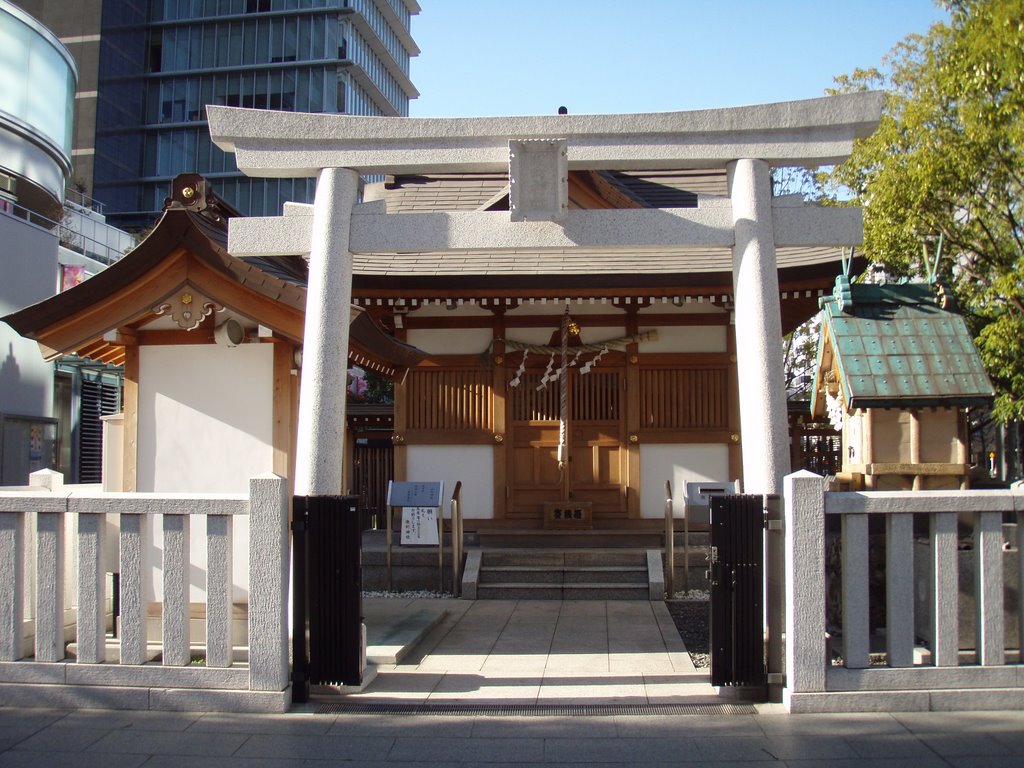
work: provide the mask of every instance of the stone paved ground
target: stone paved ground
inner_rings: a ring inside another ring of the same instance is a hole
[[[11,766],[95,768],[207,768],[292,768],[342,765],[419,767],[460,765],[513,766],[639,766],[698,765],[720,768],[765,765],[810,768],[833,766],[856,768],[1018,768],[1024,764],[1024,712],[823,715],[792,716],[784,714],[728,715],[531,717],[457,716],[319,715],[309,710],[276,716],[170,713],[0,709],[0,768]]]
[[[394,603],[408,612],[441,604],[449,614],[398,664],[378,666],[377,676],[362,693],[346,697],[351,701],[462,704],[637,704],[718,703],[706,672],[695,670],[664,603],[632,600],[546,601],[507,600],[447,601],[417,599]]]

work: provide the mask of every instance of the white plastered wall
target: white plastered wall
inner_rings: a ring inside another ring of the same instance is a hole
[[[706,481],[724,482],[733,479],[728,477],[729,463],[729,446],[722,444],[667,444],[663,445],[640,445],[641,486],[641,509],[643,518],[660,518],[664,516],[665,500],[665,481],[671,481],[673,496],[673,516],[682,517],[687,482]]]
[[[725,325],[707,326],[658,327],[656,338],[642,343],[639,350],[644,353],[723,353],[727,351],[727,334],[729,330]]]
[[[407,451],[407,481],[443,481],[445,515],[450,514],[449,500],[458,481],[462,482],[463,516],[467,519],[490,519],[494,517],[493,502],[493,457],[494,449],[490,446],[408,446]]]
[[[233,348],[206,344],[202,345],[145,346],[140,349],[137,461],[137,491],[247,493],[249,478],[272,469],[273,350],[270,344],[246,344]]]
[[[137,490],[143,492],[248,493],[249,478],[272,470],[273,352],[271,344],[245,344],[235,348],[206,344],[196,345],[145,346],[140,349],[137,457]],[[204,601],[206,565],[205,520],[193,517],[190,532],[191,554],[190,601]],[[156,600],[163,587],[158,567],[163,533],[154,529],[143,565],[152,575],[147,600]],[[236,546],[233,557],[234,601],[248,600],[247,551]],[[248,520],[237,516],[233,519],[233,542],[248,540]]]
[[[429,354],[463,354],[476,355],[483,354],[489,347],[493,337],[491,329],[487,328],[473,328],[461,330],[441,329],[425,329],[411,330],[408,335],[407,342]]]

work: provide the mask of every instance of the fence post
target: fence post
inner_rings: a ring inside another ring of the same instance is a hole
[[[24,540],[23,529],[25,516],[24,512],[3,510],[0,514],[0,661],[14,661],[22,658],[22,641],[24,612],[23,608],[24,586]]]
[[[842,591],[842,651],[844,666],[852,669],[868,667],[870,663],[869,644],[870,635],[869,626],[869,531],[867,515],[860,513],[842,514],[841,535]]]
[[[145,610],[143,599],[143,538],[145,515],[140,513],[122,513],[120,517],[119,550],[120,595],[119,599],[121,627],[120,636],[120,664],[139,665],[145,662],[147,646],[147,632]]]
[[[824,478],[807,471],[800,471],[784,477],[785,515],[784,530],[785,546],[786,642],[786,687],[784,691],[784,703],[789,707],[792,694],[824,691],[826,666],[825,617],[826,584],[825,575],[825,549]]]
[[[162,557],[163,583],[162,636],[163,647],[162,662],[164,666],[188,666],[190,662],[190,646],[189,642],[190,624],[189,586],[190,522],[188,514],[174,514],[166,513],[162,515],[163,531],[163,552]]]
[[[249,515],[250,519],[249,571],[250,590],[249,599],[249,644],[250,690],[271,691],[284,691],[288,684],[288,635],[287,612],[288,562],[288,493],[286,480],[275,474],[267,473],[250,479]]]
[[[105,589],[104,554],[106,530],[106,514],[78,512],[78,620],[77,625],[78,663],[100,663],[106,661],[105,620]]]
[[[35,597],[35,657],[37,661],[56,662],[64,659],[64,597],[65,589],[64,546],[65,505],[58,511],[54,509],[40,510],[36,516],[35,567],[37,583]],[[45,468],[31,474],[29,480],[30,487],[44,488],[56,494],[63,489],[63,474]]]
[[[64,575],[64,532],[65,514],[58,512],[41,512],[37,513],[37,537],[36,570],[38,581],[36,596],[36,620],[35,657],[37,661],[56,662],[64,659]]]
[[[975,513],[974,534],[975,597],[977,614],[976,646],[977,650],[977,663],[984,666],[1005,664],[1004,648],[1003,557],[1002,516],[999,511]]]
[[[207,516],[207,616],[206,621],[207,643],[207,667],[230,667],[232,663],[232,646],[231,631],[233,616],[231,560],[232,550],[233,520],[231,515]]]

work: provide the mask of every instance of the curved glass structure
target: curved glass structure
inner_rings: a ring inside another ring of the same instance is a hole
[[[62,202],[66,176],[70,173],[70,163],[77,70],[72,57],[54,35],[33,18],[5,0],[0,0],[0,169],[40,187]]]

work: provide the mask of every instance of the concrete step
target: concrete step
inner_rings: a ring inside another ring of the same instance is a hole
[[[475,550],[467,562],[467,578],[470,582],[469,592],[481,599],[652,599],[651,595],[661,595],[662,589],[652,584],[661,580],[660,558],[654,553],[657,564],[653,571],[650,551],[622,549],[601,550],[581,549],[566,550],[504,549],[500,550]]]
[[[365,600],[362,605],[367,633],[366,659],[371,664],[397,664],[436,626],[446,617],[448,611],[438,606],[421,606],[409,611],[404,601],[388,600]]]
[[[480,573],[480,584],[508,582],[516,582],[542,584],[597,583],[610,583],[647,584],[648,578],[646,565],[624,566],[620,565],[600,566],[572,566],[566,565],[558,567],[529,565],[507,565],[493,566],[485,561]]]
[[[552,585],[548,584],[507,582],[508,583],[480,583],[477,588],[477,599],[563,600],[649,600],[648,584],[597,583]]]
[[[563,571],[565,584],[578,584],[597,583],[638,584],[647,585],[648,577],[646,564],[639,566],[585,566],[575,567],[567,566]]]
[[[574,567],[625,566],[642,567],[646,564],[646,551],[629,549],[595,550],[576,550],[562,551],[550,550],[514,549],[492,550],[488,549],[483,552],[483,563],[485,567],[525,566],[536,567],[561,568]]]
[[[653,526],[649,529],[544,530],[532,529],[487,529],[467,534],[467,545],[478,545],[485,548],[575,549],[586,548],[613,549],[617,548],[636,549],[658,548],[664,543],[664,530]]]
[[[561,567],[545,566],[491,565],[485,560],[481,568],[479,584],[484,585],[495,583],[507,583],[511,582],[544,585],[561,585],[564,580]]]
[[[477,586],[477,599],[493,599],[558,600],[563,599],[561,584],[549,584],[518,582],[501,582],[497,583],[482,583]]]
[[[662,554],[658,550],[636,551],[547,551],[539,553],[531,550],[491,550],[469,549],[462,584],[462,595],[470,599],[584,599],[661,600],[664,596]]]

